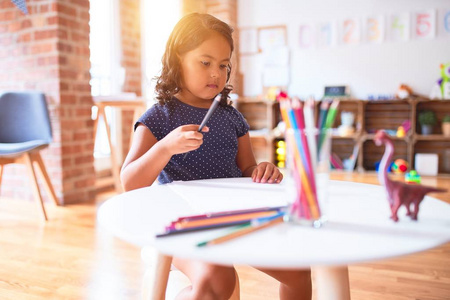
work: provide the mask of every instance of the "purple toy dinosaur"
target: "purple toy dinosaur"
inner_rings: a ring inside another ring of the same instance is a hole
[[[388,175],[388,171],[394,151],[394,147],[392,141],[386,132],[379,130],[375,136],[374,141],[377,146],[385,145],[385,152],[381,160],[378,171],[378,178],[381,184],[385,186],[390,207],[392,213],[391,217],[396,223],[398,220],[397,211],[402,204],[406,207],[407,213],[413,220],[417,220],[417,217],[419,209],[419,205],[427,193],[432,192],[446,192],[447,190],[415,184],[410,184],[390,179]],[[413,211],[411,214],[411,205],[413,205]]]

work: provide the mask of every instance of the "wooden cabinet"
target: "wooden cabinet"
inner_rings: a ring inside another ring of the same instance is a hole
[[[357,149],[356,171],[375,170],[376,162],[380,161],[385,148],[376,146],[373,141],[376,131],[382,129],[395,133],[405,120],[410,120],[411,130],[403,137],[398,137],[391,135],[395,148],[394,159],[400,158],[406,160],[412,169],[414,165],[414,157],[416,153],[436,153],[439,157],[438,173],[450,173],[450,137],[442,135],[441,121],[445,114],[450,114],[450,100],[431,100],[424,98],[414,98],[401,100],[378,100],[374,101],[360,100],[341,100],[334,125],[336,129],[341,123],[341,111],[351,111],[355,114],[354,134],[344,137],[333,135],[332,151],[339,156],[341,160],[348,159]],[[278,104],[272,101],[245,98],[241,98],[236,101],[236,105],[250,124],[253,148],[258,161],[266,160],[274,162],[275,158],[274,151],[274,141],[281,138],[273,130],[281,119]],[[432,135],[422,135],[417,119],[418,113],[424,110],[431,110],[435,112],[439,123],[434,126],[434,131]],[[316,102],[316,108],[320,107],[320,102]]]

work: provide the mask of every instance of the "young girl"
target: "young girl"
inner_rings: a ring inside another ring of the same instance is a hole
[[[167,183],[176,180],[187,180],[251,176],[254,182],[263,183],[279,183],[283,178],[282,174],[273,164],[266,162],[257,164],[252,151],[248,130],[249,126],[243,117],[227,100],[232,87],[227,84],[231,70],[231,56],[234,48],[231,28],[225,23],[210,15],[194,13],[186,16],[178,22],[168,40],[162,62],[163,67],[156,86],[158,103],[151,107],[136,123],[133,143],[122,167],[121,180],[126,191],[151,185],[157,177],[160,183]],[[178,295],[178,299],[229,299],[237,282],[234,267],[218,266],[196,261],[174,258],[172,263],[190,279],[192,286],[184,290]],[[311,299],[310,271],[286,271],[262,270],[280,281],[280,299]],[[201,133],[197,131],[201,122],[213,100],[220,92],[222,96],[219,106]],[[186,152],[190,153],[185,157]]]

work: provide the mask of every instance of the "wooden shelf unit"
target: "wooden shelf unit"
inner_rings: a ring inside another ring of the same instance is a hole
[[[410,167],[414,167],[414,158],[416,153],[436,153],[439,157],[439,173],[450,173],[450,137],[443,136],[440,121],[446,114],[450,114],[450,100],[431,100],[424,98],[409,98],[401,100],[379,100],[373,101],[354,99],[345,99],[341,100],[334,125],[335,128],[341,124],[340,115],[342,111],[352,111],[355,116],[355,133],[349,137],[333,136],[332,151],[343,160],[350,157],[355,147],[359,147],[356,168],[359,171],[375,170],[375,163],[380,160],[384,152],[384,147],[377,147],[373,141],[376,131],[382,129],[396,131],[406,119],[411,122],[411,130],[403,137],[391,136],[395,147],[394,159],[402,158],[407,161]],[[258,161],[263,160],[274,161],[274,141],[281,138],[274,134],[273,130],[281,119],[278,104],[273,101],[249,98],[240,98],[236,101],[236,105],[250,124],[251,130],[258,130],[267,129],[266,133],[252,138],[253,147]],[[424,110],[432,110],[437,114],[438,124],[433,128],[435,132],[431,135],[422,135],[417,119],[418,113]],[[316,104],[316,118],[320,105],[320,100]]]
[[[364,130],[361,136],[361,142],[366,143],[361,145],[358,162],[358,169],[365,170],[375,170],[375,162],[380,160],[385,148],[373,146],[374,131],[382,129],[397,130],[400,125],[406,120],[411,121],[411,130],[403,137],[391,136],[395,146],[395,150],[393,159],[401,158],[406,160],[412,169],[414,166],[415,153],[436,153],[439,157],[438,173],[450,173],[450,152],[445,151],[450,148],[450,137],[443,136],[440,121],[446,114],[450,114],[450,101],[442,100],[431,100],[424,98],[409,98],[404,100],[364,101]],[[438,119],[438,123],[433,129],[434,134],[430,135],[422,135],[419,123],[417,119],[418,114],[424,110],[431,110],[435,112]]]
[[[274,133],[274,129],[281,119],[278,102],[265,99],[240,97],[239,99],[234,102],[235,107],[243,114],[250,126],[250,133],[253,149],[257,162],[266,161],[274,161],[274,149],[273,142],[277,137]]]

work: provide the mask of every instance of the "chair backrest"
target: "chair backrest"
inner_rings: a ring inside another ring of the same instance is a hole
[[[0,95],[0,143],[17,143],[35,140],[42,140],[52,142],[52,133],[50,120],[46,100],[45,94],[38,92],[5,92]]]

